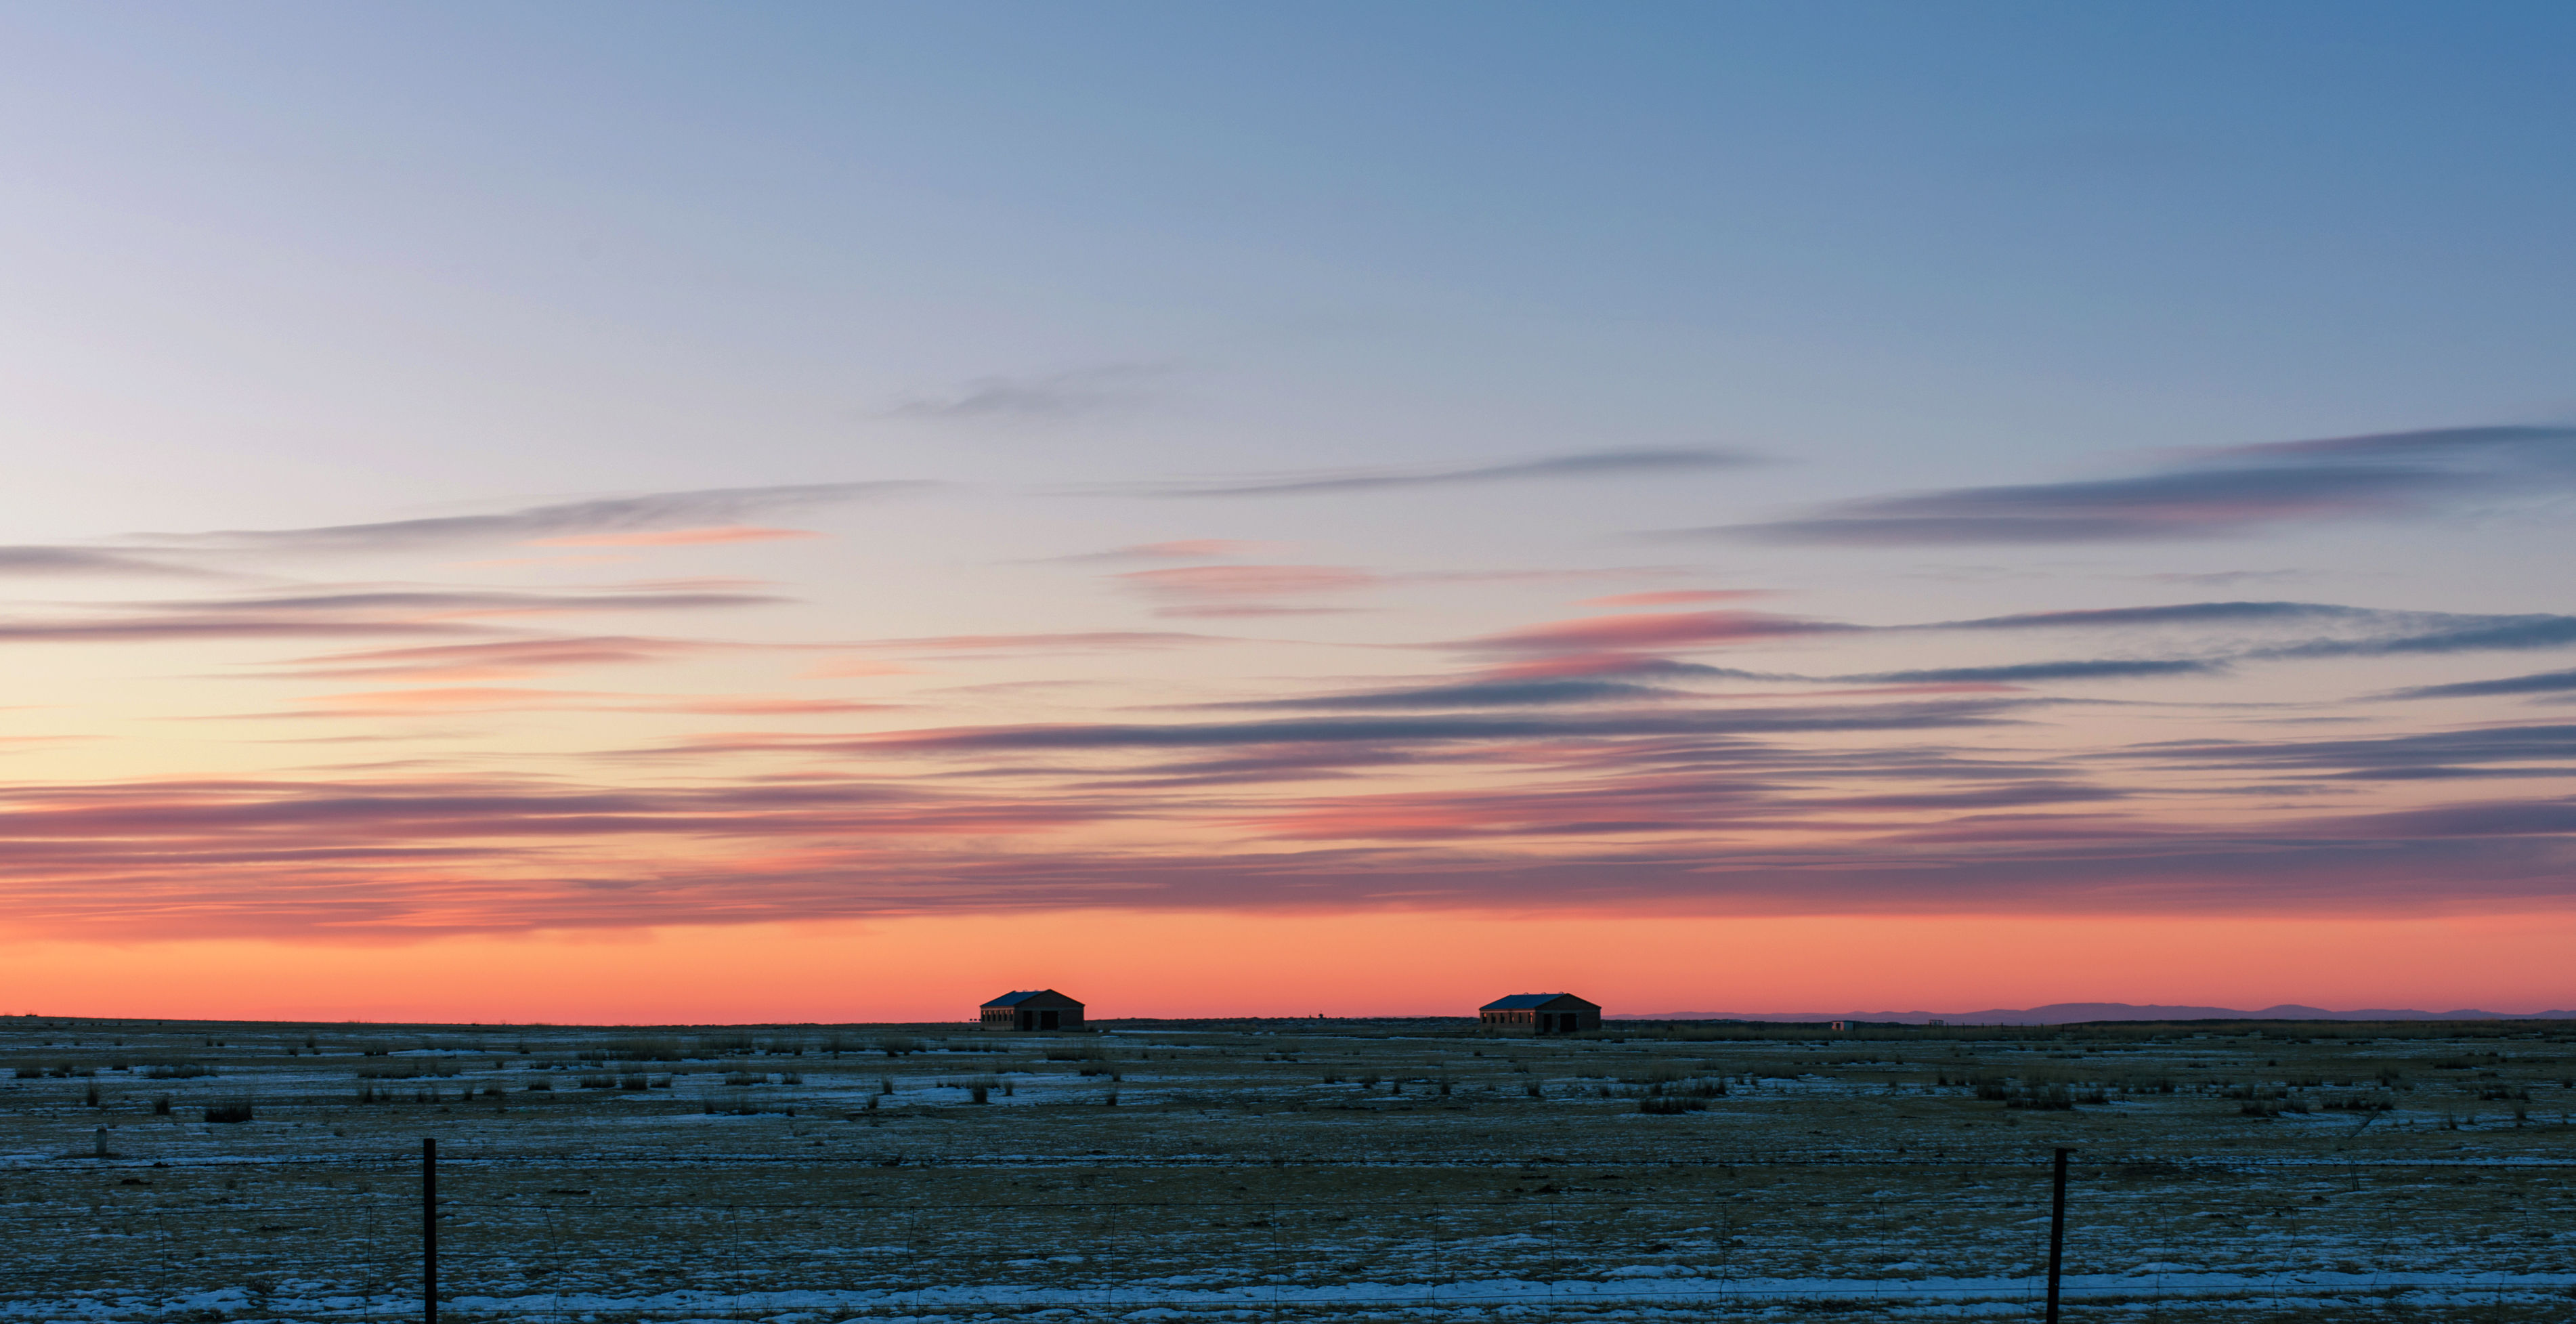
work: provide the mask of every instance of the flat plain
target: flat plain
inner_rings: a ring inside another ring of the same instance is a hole
[[[995,1034],[960,1025],[627,1027],[230,1023],[0,1018],[0,1320],[420,1320],[423,1139],[437,1141],[441,1316],[452,1321],[1302,1319],[2037,1318],[2047,1252],[2053,1151],[2070,1155],[2064,1287],[2067,1320],[2564,1320],[2576,1317],[2576,1025],[2561,1022],[2117,1024],[2037,1028],[1614,1024],[1600,1033],[1540,1038],[1493,1035],[1464,1020],[1109,1022],[1079,1034]]]

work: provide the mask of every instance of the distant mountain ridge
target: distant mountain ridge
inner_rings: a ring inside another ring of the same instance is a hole
[[[1825,1013],[1686,1012],[1606,1015],[1611,1020],[1723,1020],[1780,1023],[1828,1022],[1838,1020],[1919,1025],[1937,1019],[1956,1025],[2046,1025],[2101,1021],[2267,1020],[2348,1020],[2352,1021],[2576,1019],[2576,1009],[2528,1013],[2497,1013],[2480,1010],[2427,1011],[2408,1009],[2368,1009],[2340,1011],[2287,1003],[2253,1011],[2217,1007],[2088,1003],[2062,1003],[2024,1009],[1991,1009],[1961,1012],[1894,1011]]]

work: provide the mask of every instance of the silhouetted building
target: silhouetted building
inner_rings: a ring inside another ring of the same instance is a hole
[[[1569,1033],[1599,1029],[1601,1025],[1601,1007],[1570,993],[1512,995],[1487,1004],[1480,1009],[1480,1021],[1486,1028],[1544,1034]]]
[[[1037,1031],[1083,1029],[1084,1004],[1051,989],[1031,991],[1013,991],[981,1005],[980,1027],[986,1029]]]

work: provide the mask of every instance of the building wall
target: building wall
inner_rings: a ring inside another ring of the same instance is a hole
[[[1044,1014],[1053,1013],[1057,1019],[1053,1029],[1078,1030],[1084,1028],[1083,1011],[1077,1007],[1002,1007],[981,1009],[978,1028],[1015,1031],[1036,1031],[1045,1026]]]
[[[1480,1010],[1480,1023],[1486,1028],[1507,1031],[1533,1033],[1563,1033],[1597,1030],[1602,1027],[1598,1010],[1576,1010],[1564,1011],[1521,1009]]]

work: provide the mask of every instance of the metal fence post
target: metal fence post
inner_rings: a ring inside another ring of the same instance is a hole
[[[2067,1178],[2070,1148],[2056,1148],[2054,1152],[2052,1204],[2045,1317],[2046,1324],[2060,1324],[2060,1287],[2065,1223]]]
[[[434,1138],[424,1137],[422,1144],[422,1245],[423,1324],[438,1324],[438,1252],[436,1194],[436,1144]]]

